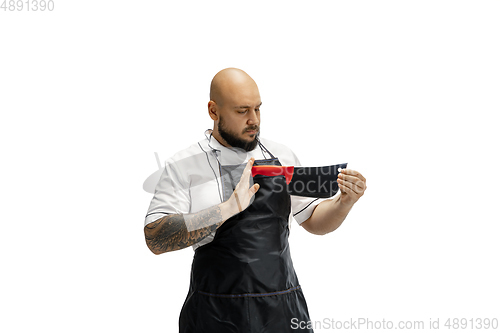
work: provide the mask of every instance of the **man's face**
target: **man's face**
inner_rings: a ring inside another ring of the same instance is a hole
[[[261,104],[260,95],[257,88],[253,89],[248,89],[236,92],[230,95],[224,102],[220,115],[218,126],[218,130],[221,136],[227,143],[233,147],[238,147],[248,151],[253,150],[258,143],[257,139],[260,132],[260,108]]]

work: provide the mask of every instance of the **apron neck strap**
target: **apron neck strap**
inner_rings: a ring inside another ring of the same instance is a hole
[[[258,143],[263,153],[263,154],[265,158],[264,151],[268,153],[271,157],[273,159],[275,159],[275,156],[263,145],[259,139],[257,139],[258,141]]]

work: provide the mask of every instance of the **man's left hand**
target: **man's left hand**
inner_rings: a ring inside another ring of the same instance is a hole
[[[354,170],[348,169],[342,169],[338,177],[338,182],[339,188],[341,192],[340,201],[341,204],[352,205],[357,202],[367,188],[366,183],[366,179],[358,172]]]

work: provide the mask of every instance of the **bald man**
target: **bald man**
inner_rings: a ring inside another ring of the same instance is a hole
[[[338,178],[340,194],[330,199],[309,198],[289,194],[285,177],[281,175],[252,175],[252,166],[299,166],[300,162],[292,151],[285,146],[260,137],[260,108],[262,103],[257,85],[249,75],[240,69],[228,68],[216,74],[211,83],[208,113],[213,122],[213,129],[205,131],[205,139],[176,154],[167,161],[147,215],[144,229],[147,246],[155,255],[192,246],[195,251],[191,272],[190,288],[180,315],[178,332],[312,332],[307,305],[290,257],[288,238],[291,223],[295,220],[306,230],[314,234],[323,235],[337,229],[366,189],[366,180],[359,172],[344,168]]]

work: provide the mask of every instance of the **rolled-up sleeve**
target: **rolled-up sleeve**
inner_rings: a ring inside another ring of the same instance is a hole
[[[160,218],[169,214],[185,214],[189,213],[190,207],[189,190],[186,179],[182,175],[177,165],[173,160],[166,161],[166,163],[159,181],[156,186],[154,196],[150,204],[145,220],[145,225],[155,221]]]
[[[316,206],[323,201],[328,199],[318,198],[310,198],[294,196],[291,196],[292,207],[292,211],[294,219],[300,224],[309,218],[312,214]]]

